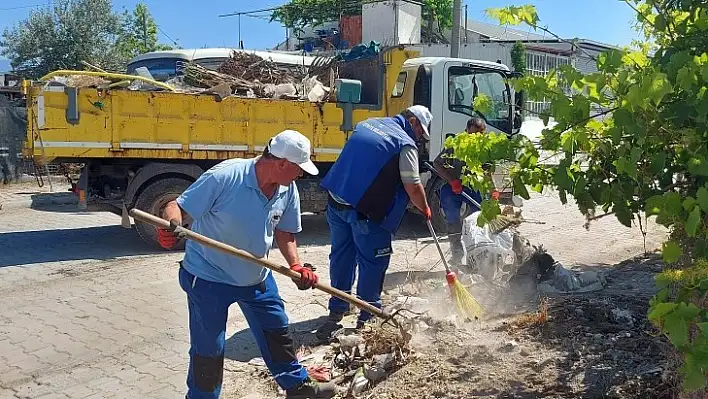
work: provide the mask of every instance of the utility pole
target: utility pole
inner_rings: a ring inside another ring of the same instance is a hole
[[[465,29],[464,36],[464,43],[467,44],[468,42],[468,6],[466,3],[464,7],[465,8],[464,19],[464,31]]]
[[[450,57],[455,58],[459,57],[460,34],[461,26],[461,0],[453,0],[453,24],[451,38],[451,52]]]
[[[142,24],[143,28],[144,44],[144,50],[145,52],[149,51],[148,47],[147,28],[147,10],[144,10],[146,11],[142,13]]]

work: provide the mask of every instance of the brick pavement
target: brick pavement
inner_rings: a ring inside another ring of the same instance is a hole
[[[108,214],[86,214],[74,212],[71,207],[57,207],[47,210],[28,208],[15,200],[15,206],[0,211],[0,334],[0,398],[143,398],[184,398],[188,342],[186,303],[176,280],[178,254],[155,253],[140,241],[135,232],[119,228],[119,217]],[[620,226],[609,217],[586,231],[582,228],[583,220],[573,208],[558,206],[555,199],[545,196],[525,204],[525,216],[547,221],[547,225],[526,225],[523,229],[533,243],[542,243],[564,264],[594,264],[615,263],[641,251],[641,236]],[[229,320],[224,397],[273,397],[271,386],[266,379],[254,375],[253,368],[245,363],[258,355],[239,309],[233,306]],[[436,253],[423,226],[408,222],[395,244],[391,272],[429,269],[436,259]],[[316,324],[306,322],[325,314],[326,296],[319,293],[297,291],[289,280],[277,276],[298,342],[307,342]],[[305,217],[304,232],[299,239],[303,259],[322,267],[317,271],[327,280],[327,227],[322,217]],[[657,242],[661,232],[657,230],[650,235],[650,246]],[[281,261],[280,255],[274,250],[272,260]]]

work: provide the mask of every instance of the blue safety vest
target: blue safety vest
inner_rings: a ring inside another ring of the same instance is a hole
[[[398,161],[400,153],[404,146],[409,145],[417,149],[412,128],[407,120],[400,116],[381,118],[372,118],[357,124],[337,160],[327,174],[322,183],[322,187],[351,205],[355,210],[393,234],[398,230],[410,200],[401,180]]]

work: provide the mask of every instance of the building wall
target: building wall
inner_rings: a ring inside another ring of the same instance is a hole
[[[362,6],[362,43],[368,43],[371,41],[376,41],[386,45],[420,43],[421,33],[421,5],[393,0],[373,3],[367,3]]]

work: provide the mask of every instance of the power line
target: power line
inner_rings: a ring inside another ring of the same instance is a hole
[[[175,45],[179,46],[179,43],[173,39],[162,30],[159,25],[155,24],[158,30],[169,40]]]
[[[44,4],[27,5],[23,6],[17,6],[4,8],[0,8],[0,11],[9,11],[13,10],[26,9],[40,7],[47,6],[51,4],[44,3]]]

